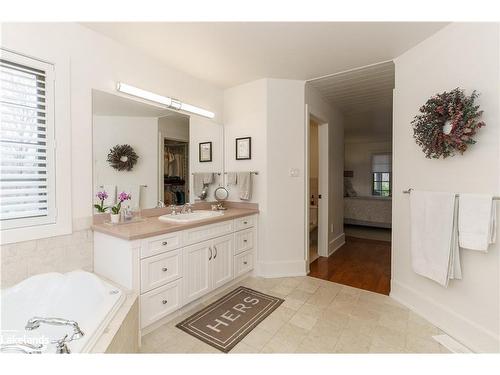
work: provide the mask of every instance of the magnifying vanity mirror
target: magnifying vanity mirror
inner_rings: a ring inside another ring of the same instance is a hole
[[[189,116],[140,99],[128,97],[123,94],[114,94],[93,89],[92,95],[93,115],[93,179],[95,212],[111,212],[111,208],[119,203],[122,191],[130,198],[123,201],[121,207],[135,210],[192,203],[203,199],[194,191],[193,174],[211,175],[211,183],[204,185],[205,201],[215,200],[215,189],[222,183],[223,169],[223,126],[196,115]],[[207,151],[199,144],[210,144],[211,161],[197,154]]]
[[[219,186],[215,191],[214,194],[215,198],[218,202],[217,210],[223,210],[227,209],[223,206],[223,202],[226,201],[229,195],[229,194],[228,190],[224,187],[223,186]]]

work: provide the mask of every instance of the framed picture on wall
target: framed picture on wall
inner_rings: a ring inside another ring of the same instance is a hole
[[[212,142],[202,142],[204,143],[199,143],[199,162],[212,162]]]
[[[251,158],[251,137],[246,137],[242,138],[236,138],[236,160],[250,160]]]

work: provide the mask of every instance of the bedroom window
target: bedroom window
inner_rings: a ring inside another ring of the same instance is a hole
[[[392,153],[385,153],[383,154],[374,154],[372,157],[372,195],[377,196],[390,197],[392,194],[391,188],[392,186]]]
[[[1,151],[0,198],[0,218],[2,229],[9,229],[55,223],[55,168],[54,153],[53,78],[53,65],[2,50],[2,59],[0,59],[0,76],[1,88],[0,92],[1,132],[0,147]]]

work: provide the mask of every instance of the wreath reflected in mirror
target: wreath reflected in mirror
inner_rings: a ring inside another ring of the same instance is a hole
[[[431,97],[420,109],[420,114],[416,116],[412,122],[416,143],[421,146],[427,158],[436,158],[453,156],[458,153],[463,154],[469,146],[476,143],[474,137],[478,129],[486,125],[484,122],[479,120],[483,112],[474,102],[479,95],[475,90],[470,96],[466,96],[462,89],[457,88],[449,92],[444,92]]]
[[[139,157],[131,146],[127,144],[122,145],[117,145],[110,149],[110,152],[108,153],[107,160],[113,168],[119,171],[123,171],[124,170],[128,171],[132,170],[137,161]]]

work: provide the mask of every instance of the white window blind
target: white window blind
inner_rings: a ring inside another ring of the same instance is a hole
[[[372,172],[389,172],[390,174],[392,167],[392,154],[388,153],[384,153],[386,154],[376,154],[372,155]]]
[[[1,130],[0,143],[1,153],[0,192],[0,217],[2,229],[47,224],[55,221],[54,167],[53,114],[53,76],[53,65],[8,52],[2,51],[0,62],[0,94]]]

